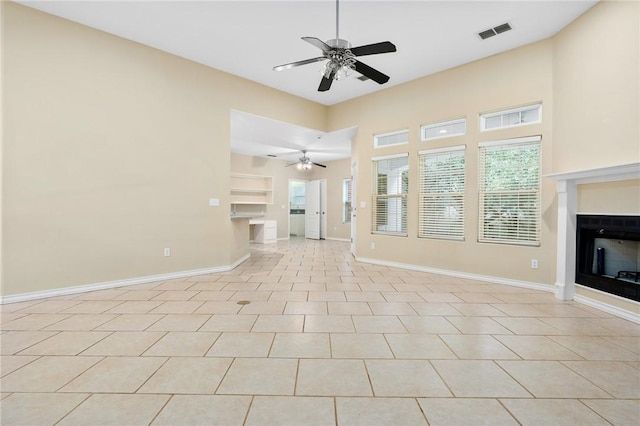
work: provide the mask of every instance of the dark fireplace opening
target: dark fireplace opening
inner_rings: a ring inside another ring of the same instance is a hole
[[[640,301],[640,216],[581,215],[577,215],[576,283],[612,294],[636,301]]]

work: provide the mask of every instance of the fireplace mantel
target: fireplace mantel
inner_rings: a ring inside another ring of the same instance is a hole
[[[640,162],[571,172],[551,174],[544,176],[557,181],[558,202],[557,251],[555,293],[556,298],[564,300],[573,300],[575,295],[576,232],[576,218],[578,201],[577,196],[577,186],[583,184],[640,179]]]

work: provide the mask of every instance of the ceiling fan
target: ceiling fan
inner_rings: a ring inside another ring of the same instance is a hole
[[[298,165],[298,169],[304,170],[308,170],[311,169],[312,165],[315,165],[324,168],[328,167],[325,165],[314,162],[308,157],[306,155],[307,150],[302,150],[302,155],[297,162],[294,162],[286,165],[285,167],[293,166],[294,165]]]
[[[328,60],[323,69],[323,76],[317,91],[321,92],[329,90],[334,80],[339,80],[348,76],[353,70],[380,84],[384,84],[389,80],[389,76],[357,60],[356,57],[377,54],[395,52],[397,47],[389,41],[354,47],[346,40],[339,38],[339,0],[336,0],[336,37],[325,42],[315,37],[302,37],[303,40],[322,50],[322,56],[281,65],[274,67],[275,72],[321,61]]]

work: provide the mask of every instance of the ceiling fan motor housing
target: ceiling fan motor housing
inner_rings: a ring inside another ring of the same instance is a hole
[[[352,47],[349,41],[342,39],[331,39],[326,41],[327,45],[333,48],[342,49],[349,49]]]

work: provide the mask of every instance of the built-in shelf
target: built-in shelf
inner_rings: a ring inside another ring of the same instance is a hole
[[[269,176],[254,175],[235,173],[231,173],[230,190],[231,200],[231,204],[273,204],[273,177]]]

